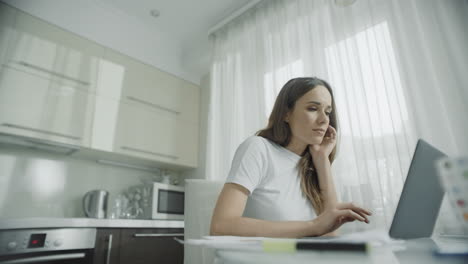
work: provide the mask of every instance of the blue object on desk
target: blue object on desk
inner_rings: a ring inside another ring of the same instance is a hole
[[[468,257],[468,249],[456,249],[444,248],[436,247],[433,252],[435,256],[444,257]]]

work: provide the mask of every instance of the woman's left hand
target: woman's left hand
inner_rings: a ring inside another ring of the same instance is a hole
[[[336,145],[336,139],[337,133],[335,129],[330,125],[329,125],[327,130],[321,143],[322,144],[309,145],[309,151],[313,158],[317,158],[321,157],[324,158],[328,158],[331,153]]]

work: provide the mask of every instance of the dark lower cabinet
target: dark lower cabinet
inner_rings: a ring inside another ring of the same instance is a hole
[[[172,228],[142,229],[138,228],[118,229],[103,229],[98,230],[94,260],[94,264],[183,264],[183,254],[184,250],[183,245],[174,240],[174,236],[183,240],[183,228]],[[111,246],[109,243],[109,237],[111,237]]]
[[[121,238],[120,264],[147,264],[151,263],[172,264],[183,264],[183,245],[174,240],[174,236],[183,239],[183,229],[122,229]]]
[[[103,228],[101,229],[97,229],[96,241],[94,253],[94,260],[93,264],[115,264],[119,263],[120,239],[121,229],[107,228]]]

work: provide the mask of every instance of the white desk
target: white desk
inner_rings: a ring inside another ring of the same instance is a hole
[[[365,264],[363,263],[376,264],[431,264],[435,263],[460,264],[468,264],[468,256],[461,257],[447,256],[441,257],[433,254],[433,249],[440,244],[460,244],[458,243],[468,244],[467,240],[447,239],[433,239],[427,238],[423,239],[408,240],[399,248],[393,248],[386,246],[370,248],[370,254],[358,253],[348,253],[305,251],[294,253],[270,253],[246,251],[220,250],[216,250],[216,259],[214,263],[219,264],[237,264],[244,263],[267,264],[282,263],[286,264],[317,263],[324,263],[328,264],[337,263],[344,263],[349,264],[354,263]]]

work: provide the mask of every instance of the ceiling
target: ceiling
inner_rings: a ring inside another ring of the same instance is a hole
[[[208,32],[219,24],[261,0],[113,0],[42,0],[38,1],[24,0],[0,0],[29,14],[102,45],[154,66],[162,70],[199,85],[202,78],[209,72],[211,61],[211,46],[208,37]],[[161,14],[156,18],[150,15],[152,9],[157,9]]]
[[[206,38],[209,29],[237,10],[248,4],[251,0],[151,0],[136,0],[132,1],[124,0],[94,0],[100,1],[122,11],[128,15],[138,19],[149,28],[155,29],[156,32],[163,31],[182,41],[188,42],[197,38]],[[150,15],[151,9],[156,9],[160,11],[160,16],[156,18]]]
[[[209,59],[210,47],[208,39],[208,31],[227,17],[248,4],[254,0],[145,0],[136,0],[132,1],[124,0],[94,0],[108,6],[111,9],[116,10],[136,19],[146,27],[148,31],[157,34],[163,32],[174,41],[178,42],[182,50],[182,58],[188,70],[195,71],[201,75],[208,72],[209,68]],[[151,10],[156,9],[161,13],[157,18],[150,15]]]

